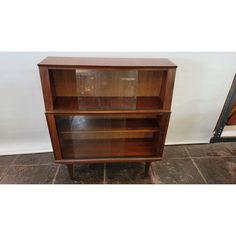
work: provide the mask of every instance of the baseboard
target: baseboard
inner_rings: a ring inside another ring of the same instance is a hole
[[[186,145],[201,144],[209,144],[209,140],[208,142],[204,141],[187,141],[185,142],[169,142],[165,143],[166,146],[177,145]]]
[[[27,154],[36,153],[41,153],[52,152],[52,149],[42,149],[38,150],[19,150],[9,151],[1,152],[0,150],[0,156],[13,155]]]
[[[39,153],[52,152],[52,148],[50,144],[51,143],[45,142],[38,143],[36,142],[28,142],[26,143],[15,144],[7,145],[7,144],[0,146],[0,156],[7,155],[17,155],[22,154]]]
[[[38,148],[34,147],[26,149],[25,147],[23,148],[19,148],[14,147],[16,148],[9,148],[9,150],[6,149],[2,150],[0,148],[0,156],[9,155],[29,154],[34,153],[41,153],[52,152],[52,148],[44,148],[46,147]],[[187,141],[185,142],[168,142],[165,144],[166,146],[177,145],[183,145],[200,144],[206,144],[210,142],[202,141],[197,141],[199,142],[193,141]]]

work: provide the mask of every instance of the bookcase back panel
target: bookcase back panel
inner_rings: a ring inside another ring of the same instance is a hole
[[[75,70],[66,70],[56,69],[54,70],[50,70],[50,79],[51,79],[55,89],[55,96],[77,96],[77,88],[76,84]]]
[[[166,75],[166,73],[167,72],[159,70],[161,71],[155,70],[157,71],[147,70],[140,70],[138,73],[138,87],[137,96],[148,97],[156,96],[160,96],[161,92],[162,85]]]

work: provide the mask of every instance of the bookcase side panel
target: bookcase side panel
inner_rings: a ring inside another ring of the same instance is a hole
[[[53,110],[53,104],[54,100],[53,95],[53,91],[52,84],[50,80],[49,73],[48,69],[45,67],[39,67],[40,76],[42,88],[44,100],[45,108],[47,110]]]
[[[61,160],[62,158],[61,146],[60,143],[58,134],[57,127],[55,119],[55,116],[52,114],[46,114],[46,117],[49,131],[51,139],[52,146],[53,148],[54,156],[56,160]]]
[[[160,133],[156,133],[154,136],[154,143],[156,151],[156,156],[158,157],[162,157],[165,143],[167,133],[169,122],[170,117],[171,113],[170,112],[168,113],[163,114],[160,120]]]
[[[176,69],[169,69],[167,73],[166,79],[164,84],[163,82],[162,94],[161,95],[163,103],[163,109],[166,110],[171,110],[171,106],[172,100],[173,92],[175,77]]]

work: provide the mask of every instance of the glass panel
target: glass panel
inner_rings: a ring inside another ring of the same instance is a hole
[[[52,69],[49,74],[50,74],[55,110],[130,110],[161,109],[163,108],[163,100],[165,95],[167,70],[117,70],[93,69],[89,70],[81,69]]]
[[[62,149],[63,158],[68,159],[84,158],[105,157],[118,156],[116,157],[135,156],[150,156],[154,155],[154,133],[159,132],[159,128],[158,121],[154,115],[144,116],[146,115],[115,115],[83,116],[78,115],[74,116],[56,116],[56,120]]]
[[[76,70],[76,75],[77,89],[79,108],[81,110],[103,110],[136,109],[137,78],[138,78],[137,70]]]

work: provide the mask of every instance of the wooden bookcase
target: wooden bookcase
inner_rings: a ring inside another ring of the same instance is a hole
[[[167,59],[147,59],[101,58],[48,57],[38,64],[39,68],[46,112],[45,111],[56,163],[66,164],[69,168],[70,174],[73,179],[73,164],[82,163],[130,162],[145,162],[145,173],[147,173],[151,162],[161,160],[171,111],[171,104],[176,70],[177,66]]]

